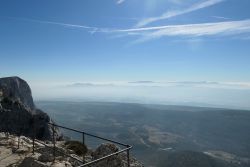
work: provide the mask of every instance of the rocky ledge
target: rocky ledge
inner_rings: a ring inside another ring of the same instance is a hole
[[[18,147],[18,137],[14,135],[9,135],[5,133],[0,133],[0,167],[76,167],[82,164],[78,161],[72,158],[70,158],[57,152],[54,160],[53,155],[53,151],[49,148],[42,145],[38,142],[35,142],[35,154],[32,153],[32,141],[30,138],[23,136],[20,137],[19,143],[19,150]],[[88,150],[84,155],[85,162],[88,162],[120,150],[120,149],[113,144],[106,143],[100,146],[95,150]],[[127,167],[127,157],[125,153],[121,153],[91,166],[92,167]],[[80,156],[75,153],[74,150],[70,150],[65,143],[65,141],[61,141],[56,144],[57,149],[77,159],[82,160],[83,156]],[[130,167],[143,167],[142,164],[132,157],[130,157]],[[47,141],[47,145],[52,146],[53,144]]]

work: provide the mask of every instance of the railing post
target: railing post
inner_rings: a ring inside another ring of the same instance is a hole
[[[20,115],[20,111],[18,113],[18,123],[19,127],[18,138],[18,150],[20,146],[20,142],[21,130],[21,122]],[[20,105],[18,103],[18,107],[20,110]]]
[[[85,134],[86,133],[82,132],[82,142],[84,146],[85,144]],[[85,159],[85,155],[83,153],[83,163]]]
[[[35,144],[35,137],[36,133],[35,126],[35,121],[33,117],[33,138],[32,142],[33,150],[33,154],[34,156]]]
[[[20,147],[20,134],[18,137],[18,150]]]
[[[52,126],[53,136],[53,152],[54,160],[55,162],[55,158],[56,154],[55,156],[56,152],[55,148],[56,150],[55,145],[55,127],[53,122]]]
[[[128,167],[130,167],[130,154],[129,153],[130,149],[128,149],[127,152],[127,161]],[[127,149],[128,148],[131,146],[127,145]]]

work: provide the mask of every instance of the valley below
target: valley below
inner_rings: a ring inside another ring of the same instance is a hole
[[[100,102],[76,102],[54,101],[37,101],[35,105],[45,111],[55,120],[57,124],[77,129],[132,145],[133,149],[132,154],[147,166],[167,167],[172,166],[181,167],[182,163],[191,164],[194,162],[198,165],[206,167],[211,165],[221,167],[225,166],[240,167],[246,167],[250,165],[250,111],[200,107],[161,105],[157,105],[126,103]],[[86,141],[88,147],[94,148],[103,142],[87,136]],[[63,131],[64,135],[73,139],[81,140],[81,136],[67,131]],[[175,164],[178,157],[182,157],[181,161],[177,160],[179,164]],[[192,156],[193,161],[189,162],[190,158],[184,158]]]

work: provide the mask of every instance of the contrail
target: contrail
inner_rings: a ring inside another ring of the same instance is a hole
[[[178,16],[193,12],[198,10],[212,6],[220,3],[226,1],[224,0],[207,0],[200,3],[193,4],[192,6],[186,9],[182,10],[178,10],[168,11],[159,16],[155,17],[152,17],[146,18],[142,20],[137,23],[136,27],[142,27],[154,22],[167,19]]]
[[[112,31],[108,29],[95,27],[83,25],[74,24],[70,24],[66,23],[58,22],[49,21],[39,20],[27,18],[10,17],[9,17],[5,17],[7,18],[19,20],[33,22],[38,23],[49,24],[61,26],[75,28],[79,28],[89,30],[89,32],[93,34],[93,33],[100,32],[110,32]]]

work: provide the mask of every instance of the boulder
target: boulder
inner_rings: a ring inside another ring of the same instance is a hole
[[[106,159],[101,161],[95,165],[93,166],[96,167],[126,167],[128,166],[127,161],[127,157],[126,153],[120,153],[120,154],[112,156],[112,157]],[[92,154],[93,159],[98,159],[107,155],[109,155],[113,153],[117,152],[121,149],[115,145],[113,144],[107,143],[99,146]],[[131,157],[130,158],[130,166],[133,167],[142,167],[144,166],[135,159]]]
[[[39,161],[44,162],[52,162],[54,159],[53,155],[48,153],[44,153],[42,154],[38,157],[38,159]]]

